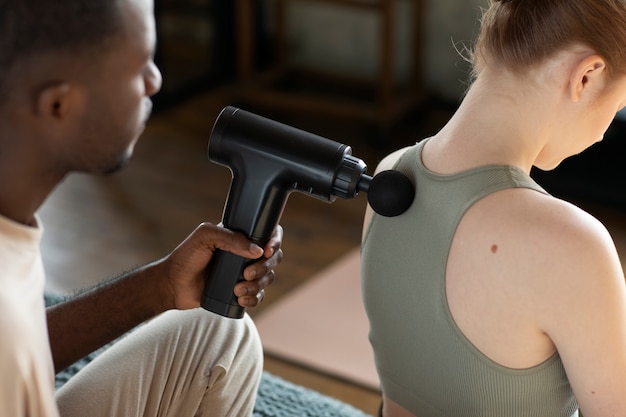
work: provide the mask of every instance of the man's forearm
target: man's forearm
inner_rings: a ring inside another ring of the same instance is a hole
[[[165,303],[160,298],[163,293],[159,287],[163,282],[154,274],[158,269],[154,263],[138,269],[83,293],[66,301],[47,308],[47,316],[50,344],[56,371],[60,371],[91,352],[112,341],[143,322],[163,312]]]

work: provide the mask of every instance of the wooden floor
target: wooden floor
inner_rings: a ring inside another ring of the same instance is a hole
[[[229,170],[208,162],[206,152],[211,127],[220,109],[230,101],[228,91],[217,91],[191,100],[153,117],[136,149],[134,160],[124,172],[105,178],[73,174],[59,187],[40,212],[46,231],[43,244],[44,258],[50,288],[59,291],[84,287],[116,275],[125,270],[160,257],[172,249],[198,224],[204,221],[219,222],[230,179]],[[278,272],[278,279],[268,292],[266,300],[258,309],[248,311],[253,316],[295,288],[359,244],[365,199],[363,195],[352,201],[338,200],[329,204],[294,193],[289,199],[281,221],[285,231],[284,244],[285,258]],[[357,125],[333,123],[293,116],[283,115],[281,121],[351,145],[355,155],[367,161],[371,172],[382,154],[393,148],[403,146],[432,132],[445,122],[448,113],[432,109],[416,116],[395,132],[392,141],[383,149],[376,149],[363,139],[366,132]],[[371,414],[375,414],[381,397],[379,393],[272,358],[266,357],[266,369],[289,380],[350,403]],[[590,210],[599,216],[611,229],[623,255],[626,247],[626,230],[623,212],[604,207],[589,205]]]

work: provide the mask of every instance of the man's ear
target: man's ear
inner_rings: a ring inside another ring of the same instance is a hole
[[[597,54],[587,56],[578,62],[572,69],[570,76],[570,97],[574,102],[578,102],[587,92],[599,91],[606,81],[607,72],[607,68],[605,60]]]
[[[84,98],[79,88],[75,85],[65,82],[53,82],[40,89],[36,96],[35,109],[38,117],[43,117],[58,121],[62,121],[73,115],[77,112],[81,112],[84,102]]]

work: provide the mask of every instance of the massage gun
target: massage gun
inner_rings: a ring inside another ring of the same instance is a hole
[[[221,222],[224,227],[244,234],[261,247],[267,243],[279,221],[289,194],[295,191],[307,194],[328,202],[333,202],[337,196],[346,199],[354,198],[359,191],[368,192],[368,203],[379,214],[390,217],[401,214],[408,209],[414,199],[414,186],[407,177],[396,171],[384,171],[373,177],[366,175],[366,166],[363,161],[351,155],[352,151],[350,147],[230,106],[223,109],[215,122],[209,142],[208,153],[209,160],[229,168],[233,175]],[[243,269],[254,261],[218,249],[214,254],[206,272],[202,308],[229,318],[242,318],[246,310],[239,305],[234,294],[234,285],[242,279]]]

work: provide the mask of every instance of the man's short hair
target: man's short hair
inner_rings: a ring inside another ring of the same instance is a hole
[[[100,44],[104,45],[107,39],[114,37],[120,31],[119,0],[0,0],[0,95],[4,90],[6,78],[15,65],[25,59],[46,53],[62,52],[66,53],[83,52],[86,46],[93,47]]]

